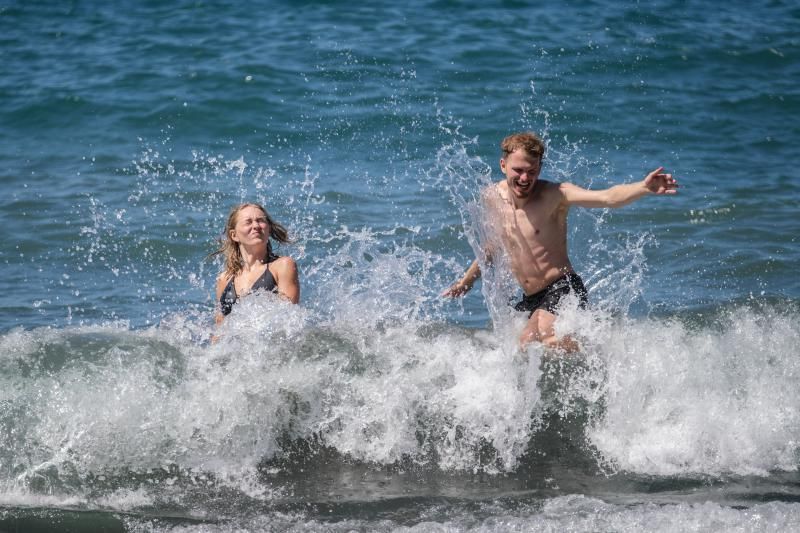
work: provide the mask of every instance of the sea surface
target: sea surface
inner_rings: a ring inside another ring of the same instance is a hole
[[[245,531],[615,531],[797,531],[800,527],[800,196],[796,171],[800,138],[800,8],[796,2],[585,1],[235,2],[23,2],[0,3],[0,531],[240,532]],[[439,296],[461,274],[483,244],[480,190],[499,178],[499,143],[507,133],[537,130],[549,144],[542,178],[596,188],[637,180],[663,165],[682,185],[677,196],[648,197],[619,210],[572,209],[567,239],[573,264],[586,283],[592,305],[584,311],[568,301],[558,321],[559,332],[580,339],[581,353],[566,357],[533,346],[520,353],[515,341],[525,319],[509,309],[520,294],[500,260],[463,300]],[[260,293],[243,299],[219,328],[214,326],[214,281],[222,264],[209,258],[233,204],[259,201],[290,230],[293,243],[276,248],[299,264],[302,293],[299,307]]]

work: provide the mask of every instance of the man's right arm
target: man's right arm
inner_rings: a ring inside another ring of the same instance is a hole
[[[461,278],[447,289],[441,293],[441,296],[454,297],[462,296],[472,288],[476,280],[481,277],[481,271],[479,262],[476,258],[470,265]],[[497,192],[497,186],[493,185],[485,188],[481,191],[481,200],[489,216],[497,216],[490,213],[497,211],[500,198]],[[484,243],[483,252],[486,264],[491,264],[493,252],[493,245],[490,243]]]
[[[443,292],[440,296],[458,297],[471,290],[474,283],[481,275],[480,266],[476,258],[470,265],[460,280],[459,280]]]

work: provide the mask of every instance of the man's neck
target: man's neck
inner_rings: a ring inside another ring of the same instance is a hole
[[[530,202],[532,194],[528,194],[527,196],[523,197],[519,197],[512,194],[511,197],[511,202],[515,209],[521,210],[525,208],[526,205]]]
[[[538,193],[538,187],[539,183],[538,182],[533,185],[531,189],[527,195],[521,197],[516,195],[510,190],[506,187],[506,193],[511,204],[515,209],[522,210],[529,204],[533,201],[535,197]]]

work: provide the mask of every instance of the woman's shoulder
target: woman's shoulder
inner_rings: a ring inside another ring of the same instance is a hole
[[[219,273],[216,279],[216,283],[218,284],[222,283],[227,284],[232,278],[232,276],[227,272],[223,272]]]
[[[297,265],[294,259],[288,256],[282,256],[273,260],[270,264],[270,270],[275,278],[285,280],[298,278],[298,270]]]
[[[288,256],[280,256],[272,261],[271,264],[273,268],[279,271],[279,272],[297,270],[297,266],[295,260]]]

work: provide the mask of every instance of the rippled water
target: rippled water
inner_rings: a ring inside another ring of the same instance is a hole
[[[800,9],[787,1],[764,5],[659,2],[552,6],[497,2],[474,5],[431,1],[412,4],[264,3],[249,6],[183,2],[122,7],[97,3],[0,6],[0,203],[2,282],[0,293],[0,529],[109,531],[372,530],[380,531],[639,530],[789,531],[798,528],[797,477],[800,399],[797,393],[800,233],[792,159],[798,142]],[[620,211],[573,210],[569,233],[570,253],[590,292],[590,310],[566,309],[559,328],[581,338],[584,352],[575,359],[556,359],[535,347],[520,355],[514,341],[522,322],[506,306],[515,289],[504,272],[492,273],[461,302],[437,297],[471,260],[481,213],[475,202],[481,187],[497,179],[498,143],[505,134],[524,128],[542,132],[549,144],[544,177],[596,188],[639,178],[661,164],[680,178],[678,197],[645,199]],[[206,260],[231,205],[251,198],[264,203],[295,239],[278,251],[296,257],[301,272],[302,306],[292,307],[263,295],[243,300],[221,328],[221,341],[212,345],[213,282],[220,265]]]

